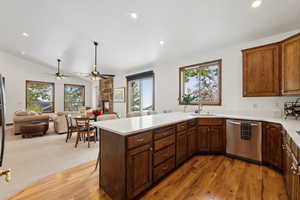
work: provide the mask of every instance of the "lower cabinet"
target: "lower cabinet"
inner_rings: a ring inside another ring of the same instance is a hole
[[[225,135],[223,131],[223,126],[211,126],[209,132],[210,139],[209,141],[210,147],[210,151],[213,152],[224,152],[224,135]]]
[[[225,135],[224,126],[223,124],[219,124],[220,122],[221,121],[217,121],[219,125],[202,125],[198,126],[198,139],[197,137],[198,145],[198,152],[207,153],[224,153],[225,151]],[[212,120],[211,122],[209,123],[214,124]]]
[[[101,130],[101,153],[100,182],[102,189],[114,199],[118,200],[135,199],[143,192],[147,190],[173,170],[177,166],[182,163],[190,157],[197,153],[224,153],[226,140],[225,127],[225,123],[224,119],[214,119],[210,118],[184,122],[177,124],[127,136],[120,135],[103,130]],[[264,164],[280,169],[282,169],[288,195],[290,200],[300,200],[300,151],[298,147],[280,125],[272,123],[264,123],[263,130],[263,158]]]
[[[262,151],[263,151],[262,156],[263,162],[266,164],[278,169],[282,169],[282,129],[281,125],[272,123],[264,123],[263,132]]]
[[[187,136],[187,156],[190,157],[194,155],[196,152],[197,154],[197,129],[195,126],[194,128],[190,128],[188,131]]]
[[[197,141],[198,145],[197,148],[198,152],[208,152],[206,153],[210,152],[210,146],[209,144],[210,138],[209,134],[210,126],[199,126],[198,128],[198,132]]]
[[[290,138],[286,140],[285,141],[283,147],[283,172],[286,188],[287,193],[290,200],[300,200],[300,176],[299,163],[297,160],[297,158],[292,151],[291,145],[290,142],[291,142]]]
[[[187,131],[177,132],[176,149],[176,165],[178,165],[185,161],[187,159],[188,155],[188,144]]]
[[[152,147],[149,143],[149,145],[145,145],[137,148],[128,152],[127,155],[127,198],[131,199],[149,187],[152,183]],[[113,166],[116,167],[118,166]]]

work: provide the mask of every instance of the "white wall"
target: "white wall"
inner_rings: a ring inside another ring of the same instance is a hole
[[[274,97],[242,98],[242,55],[241,50],[247,48],[253,47],[280,41],[296,33],[300,33],[300,30],[296,30],[291,32],[272,36],[255,41],[247,42],[214,51],[206,52],[196,52],[192,55],[188,55],[165,62],[158,63],[153,67],[148,69],[153,69],[155,74],[155,100],[156,110],[160,112],[171,109],[172,111],[183,110],[183,107],[178,105],[179,89],[179,67],[218,59],[222,58],[222,106],[205,106],[204,109],[216,112],[225,112],[247,114],[253,114],[273,116],[278,116],[282,114],[283,104],[286,101],[297,98],[295,97]],[[116,77],[114,83],[115,87],[126,87],[126,73]],[[114,106],[115,112],[117,112],[124,116],[126,111],[126,104],[115,103]],[[191,105],[188,109],[192,110],[197,107]]]
[[[8,123],[12,122],[13,115],[16,110],[26,109],[25,102],[25,81],[28,80],[40,81],[55,82],[55,112],[64,111],[64,83],[73,84],[80,84],[85,85],[85,97],[87,107],[92,105],[91,90],[91,82],[77,78],[68,78],[64,80],[60,81],[55,80],[49,73],[55,73],[55,69],[51,69],[40,64],[37,64],[21,58],[21,57],[14,56],[4,52],[0,52],[0,73],[4,75],[6,80],[6,90],[7,112],[7,121]]]

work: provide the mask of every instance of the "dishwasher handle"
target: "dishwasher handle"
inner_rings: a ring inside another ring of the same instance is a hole
[[[231,121],[227,121],[230,123],[236,125],[241,125],[241,123],[239,122]],[[251,122],[251,126],[258,126],[258,124],[252,123]]]

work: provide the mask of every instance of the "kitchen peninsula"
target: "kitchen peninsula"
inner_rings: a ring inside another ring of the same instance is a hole
[[[298,187],[289,185],[295,183],[290,180],[299,178],[300,144],[300,136],[295,132],[299,126],[299,122],[295,120],[284,120],[277,118],[271,118],[247,116],[227,115],[196,115],[192,113],[176,113],[171,113],[129,118],[99,122],[94,123],[100,130],[100,151],[101,155],[100,168],[100,187],[114,200],[132,199],[142,194],[194,155],[199,154],[222,154],[226,155],[226,119],[234,120],[239,119],[260,122],[263,124],[261,133],[262,143],[260,143],[262,151],[262,164],[284,173],[287,188]],[[296,191],[288,190],[289,196],[293,195]]]

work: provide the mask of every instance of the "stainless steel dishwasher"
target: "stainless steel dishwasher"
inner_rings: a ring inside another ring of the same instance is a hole
[[[260,122],[254,121],[232,120],[228,119],[227,121],[226,119],[226,153],[230,156],[241,158],[241,159],[254,162],[260,164],[262,160],[262,123]],[[251,124],[251,138],[248,140],[241,139],[241,123],[243,122],[247,122]]]

